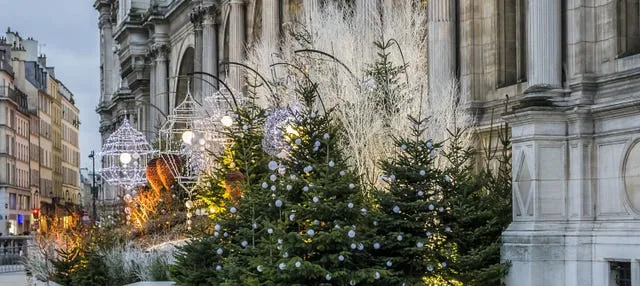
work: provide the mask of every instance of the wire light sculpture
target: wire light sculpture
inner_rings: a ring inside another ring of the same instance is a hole
[[[147,163],[153,156],[155,152],[142,133],[131,126],[128,120],[125,118],[121,126],[107,138],[103,146],[100,154],[104,163],[103,167],[100,172],[103,179],[111,185],[124,188],[126,192],[131,192],[138,186],[145,185],[147,181],[146,174],[146,169]]]
[[[207,141],[205,137],[206,130],[204,125],[198,123],[205,119],[201,116],[204,114],[203,108],[192,96],[190,89],[188,89],[184,100],[167,116],[167,120],[158,132],[159,136],[158,140],[160,157],[164,160],[177,184],[182,188],[191,196],[191,188],[197,181],[199,176],[204,169],[205,165],[205,156]]]

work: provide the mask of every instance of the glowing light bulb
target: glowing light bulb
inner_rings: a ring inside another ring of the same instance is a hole
[[[221,122],[225,127],[229,127],[233,124],[233,120],[230,116],[226,115],[221,118]]]
[[[185,144],[190,145],[192,144],[192,140],[194,139],[195,135],[192,131],[188,130],[184,132],[183,133],[181,137],[182,140]]]
[[[285,130],[287,134],[292,135],[298,136],[299,134],[292,125],[287,125],[286,129]]]
[[[131,162],[132,158],[131,154],[125,152],[125,153],[120,154],[119,159],[122,164],[129,164]]]

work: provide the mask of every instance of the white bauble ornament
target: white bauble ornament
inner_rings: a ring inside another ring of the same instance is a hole
[[[402,235],[398,235],[397,238],[398,241],[402,241],[403,240],[403,236]]]
[[[219,265],[216,266],[216,271],[221,271],[222,269],[223,268]]]
[[[388,260],[386,263],[387,268],[388,267],[391,267],[393,265],[392,261]]]
[[[351,185],[350,183],[348,187],[350,188],[348,189],[354,189],[355,188],[355,184],[351,183]]]
[[[425,176],[426,175],[426,171],[424,170],[420,170],[419,173],[420,176]]]
[[[377,242],[376,241],[373,245],[374,249],[380,249],[380,244]]]
[[[292,190],[292,186],[291,185],[287,185],[286,188],[287,191],[291,191]]]
[[[235,207],[231,207],[230,210],[231,213],[234,214],[238,211],[237,210]]]
[[[319,202],[319,198],[317,197],[313,197],[312,201],[315,203],[318,203]]]
[[[280,271],[281,270],[285,270],[286,268],[286,264],[284,263],[280,263],[279,266]]]
[[[222,255],[223,253],[224,252],[222,248],[218,248],[216,251],[216,252],[218,255]]]
[[[325,277],[326,280],[331,280],[332,276],[330,274],[326,274]]]
[[[356,234],[354,230],[350,230],[348,233],[348,235],[350,238],[354,238]]]
[[[267,231],[269,234],[273,234],[273,229],[272,228],[268,228]]]
[[[262,186],[263,189],[265,189],[269,187],[268,183],[264,182],[263,182],[261,186]]]
[[[221,229],[221,226],[218,224],[216,224],[214,228],[217,232],[218,231]]]
[[[295,264],[296,268],[297,268],[301,267],[301,262],[299,261],[298,260]]]
[[[263,266],[261,265],[257,266],[256,268],[258,272],[262,272],[263,270]]]
[[[275,171],[278,167],[278,163],[274,161],[270,161],[268,164],[268,168],[273,171],[274,169]]]
[[[393,210],[393,212],[397,214],[398,213],[400,212],[400,208],[398,206],[394,206],[392,210]]]
[[[417,242],[416,245],[418,248],[421,248],[425,245],[421,242]]]
[[[349,207],[347,208],[351,208],[350,209],[354,207],[354,204],[350,202],[349,202],[347,206]]]
[[[269,177],[271,181],[275,181],[277,178],[278,177],[274,174],[271,174],[273,175],[269,175],[271,176]]]
[[[336,164],[332,161],[331,160],[328,164],[329,167],[334,167],[335,165]]]
[[[242,241],[241,244],[242,247],[246,247],[248,244],[248,242],[246,241]]]
[[[343,255],[339,255],[338,258],[338,260],[341,262],[345,260],[343,259],[345,259]]]
[[[381,277],[379,272],[375,272],[374,277],[376,280],[380,279],[380,277]]]
[[[339,172],[340,176],[345,176],[346,174],[346,172],[345,171],[341,171]]]
[[[295,214],[290,214],[289,216],[289,220],[292,221],[294,221],[295,217]]]
[[[276,207],[280,208],[282,205],[283,204],[281,200],[276,200],[275,205]]]
[[[358,246],[354,243],[353,243],[350,245],[351,249],[356,249],[357,247]]]
[[[313,229],[309,229],[307,232],[308,235],[312,237],[314,236],[315,232]]]

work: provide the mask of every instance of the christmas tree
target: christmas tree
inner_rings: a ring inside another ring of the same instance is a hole
[[[279,285],[361,285],[373,282],[385,273],[383,266],[374,266],[370,252],[374,248],[370,241],[373,225],[368,224],[369,218],[368,203],[364,196],[358,179],[347,166],[342,151],[338,145],[340,133],[338,128],[331,118],[331,111],[318,110],[317,84],[307,82],[300,85],[296,91],[302,103],[291,109],[284,130],[285,146],[278,162],[271,163],[281,165],[279,175],[274,177],[275,189],[284,191],[274,193],[275,203],[280,212],[280,218],[277,223],[279,233],[275,233],[276,238],[276,261],[261,259],[260,265],[250,265],[259,272],[273,273],[274,282]]]
[[[269,174],[268,169],[269,156],[260,148],[263,137],[264,111],[250,100],[235,112],[233,125],[225,130],[225,134],[229,141],[223,153],[218,159],[219,165],[204,184],[198,186],[198,200],[194,203],[199,207],[204,206],[211,220],[210,228],[196,230],[202,237],[193,240],[181,248],[176,257],[177,262],[171,270],[172,278],[179,283],[189,285],[211,284],[216,285],[248,285],[257,281],[253,275],[246,275],[239,267],[250,264],[248,260],[261,255],[257,250],[262,249],[256,246],[262,234],[258,227],[268,220],[269,215],[262,210],[266,209],[266,195],[261,188],[261,184]]]
[[[449,189],[446,196],[447,205],[452,210],[446,218],[454,231],[448,239],[457,246],[458,256],[456,265],[457,279],[467,285],[501,285],[501,280],[507,272],[509,265],[500,263],[500,256],[501,234],[511,221],[511,174],[510,143],[508,135],[508,126],[499,129],[501,148],[486,150],[484,161],[487,165],[478,170],[474,169],[475,164],[474,159],[479,155],[470,147],[465,147],[461,138],[465,135],[463,130],[455,130],[451,132],[451,137],[443,155],[448,162],[448,167],[444,170],[447,180],[441,181],[443,188]],[[493,169],[488,165],[494,159],[498,164],[497,168]]]
[[[440,145],[424,139],[423,136],[426,120],[410,117],[412,138],[395,138],[396,151],[391,160],[381,162],[381,167],[384,173],[380,179],[387,183],[385,188],[374,193],[378,204],[378,209],[375,214],[377,226],[377,235],[374,242],[374,254],[379,265],[383,265],[389,269],[389,275],[382,277],[382,285],[414,285],[427,281],[430,285],[445,284],[450,279],[455,255],[455,246],[446,239],[454,229],[446,223],[445,219],[450,209],[444,204],[443,197],[448,191],[448,187],[441,187],[440,180],[444,180],[442,173],[433,165]]]

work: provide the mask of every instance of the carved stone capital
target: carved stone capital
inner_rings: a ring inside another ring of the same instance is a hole
[[[160,60],[166,60],[166,58],[170,50],[170,48],[167,44],[163,43],[156,43],[152,44],[149,50],[149,57],[153,59]]]
[[[195,29],[202,29],[202,24],[204,19],[207,12],[206,8],[200,5],[198,5],[194,7],[193,6],[192,10],[189,15],[190,19],[190,20],[194,26]]]

